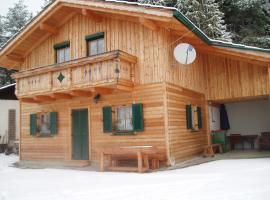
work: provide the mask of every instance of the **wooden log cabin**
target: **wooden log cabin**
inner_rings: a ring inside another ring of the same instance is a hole
[[[125,2],[80,0],[55,0],[28,24],[0,50],[0,65],[19,70],[13,77],[17,80],[16,94],[20,101],[20,161],[48,161],[77,164],[84,163],[98,163],[99,156],[94,149],[105,145],[124,146],[137,146],[150,145],[156,147],[166,154],[168,166],[203,153],[203,149],[210,141],[209,136],[208,107],[210,102],[238,101],[250,99],[268,97],[270,89],[270,55],[269,50],[223,42],[210,39],[176,9]],[[182,65],[176,62],[173,55],[173,50],[178,44],[184,42],[194,45],[197,53],[196,61],[189,65]]]

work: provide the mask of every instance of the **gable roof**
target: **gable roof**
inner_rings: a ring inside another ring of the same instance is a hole
[[[143,17],[155,21],[164,22],[166,26],[173,22],[172,29],[179,26],[175,31],[183,35],[182,29],[190,35],[193,34],[205,47],[209,47],[208,52],[223,53],[230,55],[235,55],[240,58],[249,59],[260,62],[267,65],[270,61],[270,49],[265,49],[238,44],[211,39],[179,11],[175,8],[145,4],[141,4],[136,2],[132,2],[112,0],[99,1],[87,0],[55,0],[50,4],[24,27],[3,46],[0,52],[0,64],[10,68],[16,68],[21,61],[23,56],[24,58],[36,47],[34,46],[25,53],[23,49],[25,46],[31,44],[34,39],[40,42],[51,35],[47,33],[45,34],[40,28],[40,24],[45,22],[55,26],[59,22],[58,26],[63,25],[69,18],[66,13],[71,13],[75,14],[79,12],[80,9],[85,8],[93,12],[108,13],[119,15],[124,15],[127,17]],[[61,21],[57,20],[57,16]]]

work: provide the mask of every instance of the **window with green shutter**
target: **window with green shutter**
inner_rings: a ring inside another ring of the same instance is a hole
[[[132,107],[133,123],[133,129],[135,132],[139,132],[144,131],[144,125],[143,110],[143,106],[140,102],[139,104],[133,104]]]
[[[202,111],[201,107],[198,106],[197,109],[198,123],[198,129],[202,129]]]
[[[193,130],[192,115],[192,105],[186,105],[186,119],[187,129],[191,130],[192,128]]]
[[[56,135],[57,133],[57,112],[51,112],[50,115],[50,134],[52,135]]]
[[[109,106],[105,106],[107,107],[103,107],[103,132],[106,133],[111,133],[113,132],[112,121],[112,108]]]
[[[103,132],[106,133],[112,133],[115,135],[126,135],[135,134],[135,132],[140,132],[144,131],[144,127],[143,108],[143,104],[139,103],[140,104],[125,105],[116,107],[112,111],[112,107],[109,106],[103,107]]]
[[[36,135],[37,133],[37,114],[30,114],[30,135]]]
[[[57,116],[57,112],[39,112],[41,113],[30,114],[30,134],[42,137],[49,137],[57,134],[57,120],[58,122]]]

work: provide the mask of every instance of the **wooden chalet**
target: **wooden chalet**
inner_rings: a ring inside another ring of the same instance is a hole
[[[223,42],[210,39],[176,9],[109,0],[105,1],[77,0],[55,0],[5,45],[0,52],[0,65],[20,71],[13,76],[16,80],[16,94],[20,101],[20,161],[52,161],[77,164],[86,163],[98,163],[99,157],[96,149],[106,146],[126,147],[131,146],[153,146],[165,155],[169,165],[182,161],[202,153],[205,146],[211,142],[209,138],[209,128],[208,107],[210,102],[219,103],[264,98],[268,98],[270,91],[270,50]],[[197,56],[195,62],[189,65],[181,65],[174,60],[173,51],[177,44],[184,42],[192,44],[196,50]]]

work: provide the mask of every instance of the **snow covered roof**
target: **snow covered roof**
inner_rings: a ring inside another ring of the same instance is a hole
[[[14,84],[11,84],[0,87],[0,91],[1,90],[12,87],[16,85],[16,83],[12,83]]]
[[[0,100],[17,100],[17,98],[15,94],[15,87],[16,83],[12,83],[14,84],[5,85],[7,86],[0,87]]]

